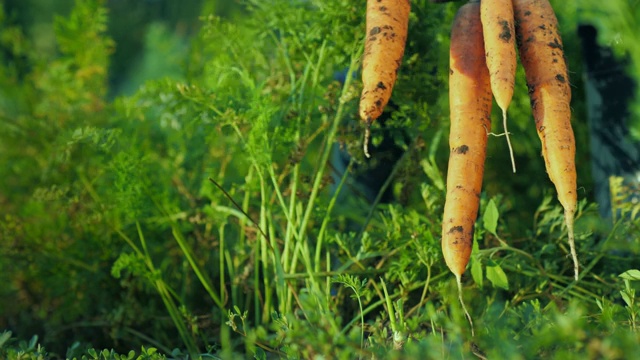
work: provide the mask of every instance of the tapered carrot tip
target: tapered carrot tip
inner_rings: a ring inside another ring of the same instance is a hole
[[[574,278],[579,280],[579,265],[576,253],[574,234],[574,218],[576,210],[577,180],[575,162],[576,143],[571,123],[571,87],[569,81],[569,75],[564,57],[563,45],[554,11],[548,0],[513,0],[515,20],[518,25],[516,31],[521,62],[525,71],[525,76],[530,93],[533,114],[542,146],[542,152],[547,172],[556,189],[558,199],[565,210],[565,217],[571,254],[574,265]]]
[[[460,7],[454,20],[451,33],[449,85],[450,123],[449,145],[450,149],[446,185],[446,192],[442,224],[442,251],[446,264],[453,273],[460,276],[464,273],[470,257],[473,241],[473,225],[477,217],[483,178],[487,144],[487,133],[491,128],[491,111],[492,101],[489,71],[485,61],[482,28],[479,3],[468,3]]]
[[[360,116],[363,120],[370,118],[372,122],[381,116],[391,96],[404,53],[407,36],[410,11],[410,0],[367,0],[366,17],[366,33],[365,48],[363,56],[362,73],[363,87],[359,107]]]
[[[516,172],[514,156],[507,127],[507,110],[512,99],[514,90],[517,61],[515,43],[514,13],[512,0],[482,0],[481,5],[481,18],[485,49],[485,56],[490,75],[491,88],[497,104],[502,109],[504,132],[509,149],[513,172]]]

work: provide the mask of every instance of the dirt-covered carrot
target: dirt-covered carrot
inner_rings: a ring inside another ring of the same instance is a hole
[[[484,40],[485,52],[487,65],[489,69],[492,91],[498,105],[502,109],[503,119],[503,124],[512,162],[512,169],[515,174],[516,168],[507,127],[507,110],[512,99],[514,90],[516,67],[517,62],[515,44],[514,16],[512,0],[481,0],[481,18]]]
[[[575,141],[571,123],[571,111],[570,107],[571,93],[567,68],[564,57],[563,47],[555,14],[548,0],[513,0],[516,23],[516,33],[521,62],[524,68],[531,101],[532,110],[538,132],[542,145],[542,154],[544,158],[547,172],[557,191],[559,201],[564,209],[570,247],[574,265],[574,274],[577,281],[579,268],[575,247],[573,226],[577,203],[577,180],[575,162]]]
[[[359,108],[360,117],[366,123],[368,135],[370,124],[377,119],[382,113],[391,96],[392,90],[397,78],[397,73],[402,61],[407,37],[410,6],[410,0],[367,0],[366,19],[366,37],[362,71],[363,88]],[[368,136],[365,136],[365,153],[368,157],[367,145]]]
[[[492,100],[489,75],[484,59],[484,50],[478,3],[467,3],[460,8],[453,23],[451,38],[449,90],[451,127],[449,140],[450,152],[447,176],[447,191],[444,212],[442,245],[444,257],[448,266],[456,276],[461,276],[464,272],[471,253],[474,223],[477,216],[486,154],[487,134],[491,127],[490,115]]]
[[[486,152],[487,139],[491,124],[490,116],[492,103],[492,96],[488,69],[485,62],[483,37],[480,16],[480,6],[477,2],[464,4],[458,11],[453,23],[451,36],[449,90],[451,126],[449,139],[450,153],[447,176],[447,188],[442,227],[442,249],[446,264],[456,277],[461,295],[461,277],[465,270],[471,254],[475,220],[478,212]]]

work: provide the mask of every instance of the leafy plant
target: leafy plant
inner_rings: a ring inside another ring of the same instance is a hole
[[[440,239],[448,133],[447,58],[449,25],[458,5],[413,1],[408,45],[386,124],[373,126],[373,146],[388,138],[404,152],[395,163],[362,157],[362,130],[356,112],[361,83],[357,75],[363,46],[364,9],[352,1],[244,1],[242,16],[231,19],[211,15],[212,2],[204,5],[200,33],[186,46],[164,36],[166,28],[152,27],[147,38],[147,62],[160,61],[163,43],[186,52],[181,75],[173,65],[167,76],[144,81],[133,93],[110,98],[107,83],[110,55],[116,45],[106,34],[109,15],[104,1],[76,1],[72,13],[55,19],[56,52],[37,53],[30,37],[4,13],[0,17],[0,156],[8,166],[0,167],[0,277],[0,329],[0,358],[148,359],[175,358],[411,358],[479,357],[496,358],[619,358],[638,351],[636,277],[638,247],[636,207],[623,201],[634,191],[611,182],[617,211],[612,227],[604,226],[590,198],[581,199],[576,220],[576,239],[582,265],[580,281],[574,282],[562,216],[539,154],[539,141],[530,121],[526,91],[517,92],[510,114],[519,176],[505,176],[508,153],[492,140],[470,268],[463,279],[465,301],[474,320],[476,334],[473,338],[457,298],[456,283],[442,262]],[[363,196],[354,177],[384,164],[380,191],[371,198]],[[568,30],[575,16],[569,3],[558,11]],[[578,49],[568,40],[567,57],[579,65]],[[349,155],[342,172],[334,162],[339,150]],[[577,91],[573,105],[579,114],[585,101]],[[394,195],[394,203],[381,203],[386,188]],[[580,169],[584,187],[589,187],[588,169]],[[576,137],[586,139],[586,129],[576,128]],[[582,146],[577,157],[586,159],[589,150]]]

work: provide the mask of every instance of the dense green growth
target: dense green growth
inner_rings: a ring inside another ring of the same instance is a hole
[[[407,151],[390,172],[397,181],[389,183],[396,200],[390,204],[368,203],[350,178],[337,176],[330,162],[334,144],[352,153],[351,171],[362,170],[384,159],[364,160],[357,104],[361,83],[356,75],[363,46],[364,1],[342,0],[244,0],[242,15],[232,18],[211,15],[216,1],[204,1],[199,33],[186,43],[160,23],[149,28],[144,48],[143,69],[169,61],[166,77],[149,80],[146,74],[130,81],[139,85],[131,95],[109,96],[110,57],[118,45],[107,33],[109,18],[105,0],[76,0],[70,14],[54,18],[55,51],[46,52],[0,7],[0,334],[0,358],[157,359],[199,354],[219,358],[417,358],[528,358],[619,358],[640,352],[637,286],[640,264],[638,204],[620,202],[631,190],[612,180],[614,219],[600,219],[592,198],[579,40],[575,31],[578,13],[573,2],[555,1],[574,87],[572,106],[578,149],[580,204],[576,222],[576,241],[582,268],[580,282],[574,282],[561,209],[544,168],[521,69],[509,118],[519,173],[511,174],[506,143],[502,137],[490,137],[483,196],[471,264],[464,278],[464,298],[474,320],[474,339],[458,302],[454,278],[443,263],[439,244],[448,148],[448,42],[452,17],[459,4],[434,4],[426,0],[413,0],[409,41],[393,99],[395,109],[387,125],[395,143]],[[500,133],[500,114],[495,106],[494,131]],[[333,75],[348,69],[343,85]],[[383,141],[376,124],[373,145]]]

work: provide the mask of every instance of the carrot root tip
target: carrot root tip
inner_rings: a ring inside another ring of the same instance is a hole
[[[571,255],[574,266],[574,277],[575,281],[579,281],[579,264],[575,245],[574,226],[574,211],[570,210],[565,210],[565,221],[567,228],[568,236],[568,240],[570,248]]]
[[[368,146],[370,141],[370,129],[372,122],[371,118],[367,118],[365,127],[365,131],[363,149],[364,155],[368,158],[372,157],[371,156],[369,152]]]
[[[461,275],[456,274],[455,273],[458,290],[458,295],[459,301],[467,319],[470,325],[471,332],[471,336],[474,337],[475,335],[473,323],[472,319],[465,305],[462,294],[463,294],[461,280]]]
[[[507,112],[506,108],[502,109],[503,119],[503,125],[509,150],[513,173],[516,173],[516,167],[514,155],[512,146],[510,140],[509,134],[507,126]]]

